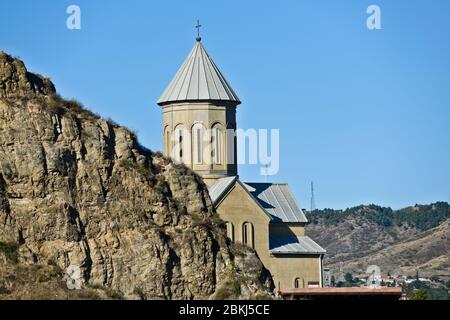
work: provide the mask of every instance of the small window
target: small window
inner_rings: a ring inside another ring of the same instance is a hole
[[[303,286],[303,284],[301,278],[295,278],[294,283],[294,288],[302,288]]]
[[[168,156],[172,156],[171,143],[170,139],[171,139],[170,135],[170,131],[169,128],[166,128],[165,133],[165,155]]]
[[[212,134],[211,138],[212,152],[213,163],[216,164],[222,164],[222,159],[223,137],[223,133],[222,126],[219,124],[215,124],[212,128]]]
[[[248,226],[249,225],[245,224],[243,226],[243,244],[247,245],[248,243]]]
[[[189,139],[185,141],[184,136],[189,134],[189,132],[186,132],[184,125],[180,124],[175,128],[174,133],[174,139],[175,145],[173,146],[174,148],[174,154],[173,152],[175,159],[173,160],[180,162],[184,162],[185,159],[183,159],[184,152],[183,152],[186,146],[186,141],[189,141]]]
[[[245,222],[242,226],[242,243],[252,248],[254,248],[254,243],[253,238],[254,240],[253,230],[253,226],[251,223],[247,222]]]
[[[231,222],[227,222],[226,224],[227,230],[227,236],[230,240],[234,242],[235,241],[234,234],[234,226]]]
[[[204,149],[203,145],[204,137],[204,133],[205,131],[203,125],[200,123],[196,123],[192,128],[192,132],[193,142],[192,140],[193,152],[194,164],[202,164],[203,162],[203,153]]]

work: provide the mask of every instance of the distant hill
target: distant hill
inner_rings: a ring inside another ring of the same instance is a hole
[[[344,272],[351,272],[355,274],[364,274],[367,267],[373,264],[378,265],[384,274],[415,276],[417,271],[424,277],[436,276],[442,279],[450,279],[450,207],[448,203],[440,202],[428,205],[417,205],[399,210],[374,205],[360,206],[344,210],[317,210],[307,214],[310,221],[306,233],[314,239],[328,251],[325,260],[325,266],[330,268],[337,277],[341,261]]]

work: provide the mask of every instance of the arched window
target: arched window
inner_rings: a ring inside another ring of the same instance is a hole
[[[192,128],[192,135],[193,139],[192,143],[193,149],[193,158],[194,164],[202,164],[203,162],[203,152],[204,146],[203,148],[204,134],[204,127],[201,123],[196,123]]]
[[[227,233],[227,237],[232,241],[234,242],[235,241],[234,232],[234,225],[230,222],[226,222]]]
[[[300,278],[295,278],[294,283],[294,288],[302,288],[304,287],[303,280]]]
[[[215,124],[212,128],[211,138],[212,152],[211,156],[212,156],[214,165],[215,164],[222,164],[223,142],[223,130],[221,125],[219,124]]]
[[[245,222],[242,226],[242,243],[252,248],[254,248],[254,244],[253,225],[249,222]]]
[[[167,126],[164,131],[164,145],[165,155],[167,156],[171,156],[171,143],[170,130],[168,126]]]
[[[185,142],[186,130],[184,125],[181,124],[177,126],[176,127],[174,131],[174,137],[173,156],[174,160],[178,161],[179,162],[184,162],[185,154]]]

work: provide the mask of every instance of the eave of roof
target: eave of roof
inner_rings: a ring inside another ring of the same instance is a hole
[[[325,254],[326,250],[324,249],[310,238],[306,236],[297,237],[295,236],[269,236],[269,249],[270,253],[275,254],[296,254],[294,255],[303,254]]]

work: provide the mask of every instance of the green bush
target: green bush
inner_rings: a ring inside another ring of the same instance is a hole
[[[427,300],[428,298],[428,294],[426,289],[419,289],[415,291],[409,296],[409,300]]]
[[[450,300],[450,294],[447,289],[441,288],[432,288],[427,291],[428,295],[428,300]]]
[[[240,284],[238,280],[236,279],[227,279],[216,291],[214,298],[216,300],[228,300],[235,299],[239,297],[241,293]]]
[[[226,272],[226,278],[221,285],[217,288],[215,293],[213,297],[216,300],[230,300],[239,298],[241,294],[241,280],[236,273],[236,266],[233,262],[228,265]]]

